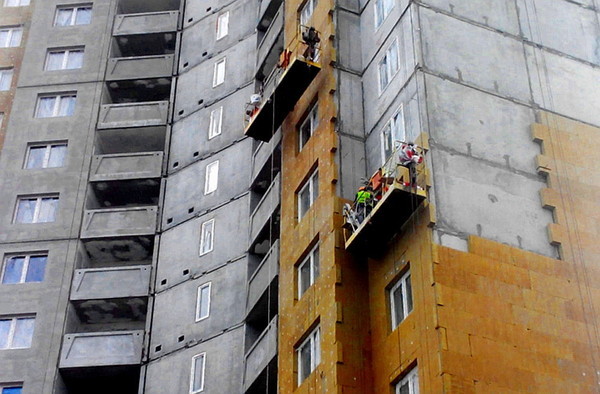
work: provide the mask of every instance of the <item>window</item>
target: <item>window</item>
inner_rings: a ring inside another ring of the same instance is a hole
[[[49,50],[47,54],[45,66],[45,70],[51,71],[56,70],[78,69],[82,67],[83,63],[84,48],[74,48],[76,49],[56,50]]]
[[[381,93],[387,86],[390,82],[393,77],[397,72],[399,67],[398,42],[399,41],[395,40],[393,42],[387,49],[384,56],[381,60],[378,65],[379,85],[379,92]]]
[[[54,168],[63,166],[65,161],[67,149],[67,143],[54,143],[56,144],[32,145],[28,147],[27,155],[25,164],[25,168],[29,169]]]
[[[302,187],[298,193],[298,217],[300,220],[312,205],[316,199],[318,194],[318,172],[316,169],[313,173]]]
[[[409,373],[396,384],[395,389],[395,394],[419,394],[419,388],[418,371],[416,365]]]
[[[70,116],[73,114],[76,101],[76,94],[65,94],[63,95],[41,96],[38,99],[38,103],[36,111],[36,117],[39,118]]]
[[[300,127],[299,134],[299,149],[300,151],[313,134],[318,126],[318,105],[319,104],[315,103],[310,110],[308,114],[302,123]]]
[[[22,27],[0,27],[0,48],[17,47],[20,45],[22,36]]]
[[[218,185],[218,180],[219,162],[218,160],[207,165],[206,169],[205,178],[205,188],[204,193],[205,195],[209,194],[213,192],[217,189]]]
[[[390,300],[391,316],[392,330],[396,328],[408,315],[412,311],[413,307],[411,279],[410,272],[406,272],[389,291]]]
[[[214,219],[212,219],[203,223],[201,227],[200,253],[200,257],[201,256],[210,252],[213,250],[214,226]]]
[[[223,58],[216,62],[214,66],[213,81],[213,87],[215,87],[223,83],[225,79],[225,74],[226,58]]]
[[[7,7],[12,7],[27,6],[30,4],[30,0],[4,0],[4,6]]]
[[[5,258],[1,281],[2,284],[12,284],[36,282],[43,282],[45,274],[45,269],[47,261],[47,255],[28,255],[8,256],[10,257]]]
[[[382,163],[384,164],[391,156],[393,152],[401,142],[406,142],[405,128],[403,107],[401,106],[399,109],[383,128],[381,136],[382,150]]]
[[[35,317],[0,317],[0,349],[9,349],[28,348],[31,346],[34,328]]]
[[[375,0],[375,28],[377,29],[383,22],[389,14],[392,9],[393,9],[394,5],[394,0]]]
[[[309,253],[297,268],[298,272],[298,298],[302,297],[302,296],[310,286],[314,283],[316,279],[319,275],[319,245],[317,244]]]
[[[300,11],[300,25],[304,26],[308,26],[309,22],[317,3],[317,0],[307,0],[305,4],[302,7]]]
[[[190,393],[195,394],[204,391],[204,380],[206,361],[206,353],[201,353],[201,354],[194,356],[192,360],[192,364],[190,384]]]
[[[2,112],[0,112],[0,128],[2,128],[4,121],[4,115],[6,115]]]
[[[0,91],[5,91],[10,90],[12,81],[13,73],[13,69],[11,68],[7,68],[5,69],[0,69]]]
[[[297,349],[298,371],[298,386],[307,378],[320,362],[320,328],[316,327],[308,336]]]
[[[229,11],[226,12],[218,16],[217,22],[216,39],[218,40],[228,35],[228,27],[229,15]]]
[[[91,20],[92,10],[92,5],[81,5],[83,6],[71,7],[61,7],[57,8],[54,24],[54,26],[64,26],[85,25],[90,24]]]
[[[17,207],[14,223],[39,223],[54,222],[59,199],[58,196],[40,196],[36,197],[18,198]]]
[[[0,388],[1,390],[0,394],[21,394],[22,392],[22,386],[9,385],[5,385]]]
[[[197,299],[196,316],[196,322],[204,319],[208,317],[210,313],[210,308],[211,286],[211,281],[198,287]]]
[[[210,120],[209,133],[208,138],[209,140],[221,134],[222,116],[223,112],[223,108],[219,106],[219,108],[212,110],[210,116]]]

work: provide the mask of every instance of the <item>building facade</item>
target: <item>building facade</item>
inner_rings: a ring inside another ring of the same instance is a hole
[[[0,160],[0,393],[285,393],[594,392],[600,390],[600,297],[597,237],[600,232],[599,96],[594,82],[600,81],[600,4],[595,0],[479,0],[458,5],[446,0],[261,0],[198,1],[188,0],[4,0],[0,10],[0,87],[0,110],[5,137]],[[359,228],[348,228],[344,213],[359,187],[381,169],[386,191]],[[424,156],[414,181],[396,161],[400,144],[415,142]]]

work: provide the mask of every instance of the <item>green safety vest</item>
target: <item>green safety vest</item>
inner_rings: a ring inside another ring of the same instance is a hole
[[[360,190],[362,191],[358,191],[356,197],[356,202],[360,204],[361,203],[370,203],[372,199],[372,193],[368,191]]]

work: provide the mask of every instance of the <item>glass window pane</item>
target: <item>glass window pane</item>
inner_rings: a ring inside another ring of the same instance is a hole
[[[312,359],[311,350],[311,344],[309,340],[300,350],[300,381],[303,381],[311,372],[311,357]]]
[[[306,213],[310,206],[310,201],[309,188],[307,187],[300,192],[299,200],[300,198],[299,207],[299,218],[303,217],[305,213]]]
[[[200,253],[201,255],[211,251],[213,246],[213,237],[214,221],[210,221],[202,224],[201,247]]]
[[[75,105],[75,96],[61,96],[59,111],[58,115],[56,116],[70,116],[73,114]]]
[[[30,169],[35,168],[42,168],[43,166],[44,158],[46,150],[46,146],[41,147],[29,147],[29,153],[26,168]]]
[[[194,371],[193,388],[194,393],[203,389],[204,367],[204,362],[206,356],[202,355],[195,358],[194,363]]]
[[[0,320],[0,349],[6,349],[8,346],[8,338],[10,330],[11,322],[11,320]]]
[[[218,185],[218,178],[219,162],[218,161],[209,164],[206,168],[205,194],[211,193],[217,189]]]
[[[16,324],[15,331],[11,348],[29,348],[31,345],[35,320],[32,318],[18,318]]]
[[[33,221],[36,204],[36,199],[21,199],[18,203],[16,222],[19,223],[32,223]]]
[[[41,282],[44,280],[46,263],[47,261],[47,256],[32,256],[30,258],[27,272],[25,282]]]
[[[56,15],[55,26],[66,26],[70,25],[73,9],[58,9]]]
[[[75,23],[77,25],[83,25],[90,24],[91,20],[92,12],[92,8],[90,7],[84,7],[82,8],[78,8],[77,11]]]
[[[314,250],[313,255],[313,268],[314,272],[313,277],[313,283],[319,275],[320,266],[319,255],[319,249],[318,247]]]
[[[41,204],[37,222],[40,223],[51,222],[55,222],[56,211],[58,203],[58,198],[44,198],[41,200]]]
[[[12,80],[13,72],[12,70],[1,70],[0,73],[0,91],[5,91],[10,89]]]
[[[21,41],[22,33],[22,29],[18,28],[19,29],[13,29],[10,44],[9,46],[12,47],[16,47],[20,45]]]
[[[313,204],[316,199],[318,195],[318,173],[314,173],[316,174],[312,177],[311,183],[312,181],[312,198],[311,205]]]
[[[404,316],[404,311],[402,295],[402,285],[399,285],[394,291],[392,295],[393,298],[394,308],[393,312],[395,317],[395,327],[403,320]]]
[[[300,295],[304,294],[308,288],[309,288],[311,283],[310,280],[310,263],[308,262],[303,264],[300,268],[300,274],[299,272],[300,278]]]
[[[58,167],[62,167],[66,156],[67,149],[67,145],[55,145],[51,147],[49,159],[47,167],[51,168]]]
[[[406,288],[407,302],[407,314],[411,312],[413,308],[412,289],[411,280],[411,276],[409,275],[406,279],[405,284]]]
[[[25,259],[23,256],[14,256],[16,257],[11,257],[6,260],[3,273],[2,280],[2,284],[9,284],[20,283]]]
[[[398,64],[398,46],[397,41],[392,44],[388,53],[389,53],[390,71],[390,77],[395,74],[398,69],[399,65]]]
[[[410,394],[409,384],[408,380],[407,382],[405,382],[401,385],[400,386],[398,392],[400,394]]]
[[[49,117],[53,116],[53,112],[55,104],[57,98],[55,97],[41,97],[39,100],[38,110],[37,113],[37,117],[42,118]]]
[[[21,394],[22,392],[22,388],[20,387],[7,387],[2,389],[2,394]]]
[[[83,61],[83,56],[84,52],[79,50],[77,51],[70,51],[68,56],[66,68],[69,69],[78,69],[82,67]]]
[[[15,7],[19,5],[19,0],[5,0],[4,5],[6,7]]]
[[[65,54],[66,53],[62,51],[59,51],[55,52],[49,52],[47,58],[46,70],[59,70],[63,68],[63,61]]]
[[[379,64],[379,74],[380,90],[382,90],[386,87],[388,83],[387,64],[387,57],[384,57],[380,63]]]
[[[199,319],[207,317],[209,314],[210,289],[210,286],[205,286],[201,288],[200,293],[200,299],[199,301],[200,305],[198,317]]]
[[[0,47],[7,47],[8,45],[8,30],[0,30]]]

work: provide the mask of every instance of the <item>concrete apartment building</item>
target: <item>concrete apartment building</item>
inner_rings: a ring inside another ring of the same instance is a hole
[[[0,393],[283,393],[600,392],[600,251],[595,241],[600,233],[600,111],[600,49],[600,3],[596,0],[531,0],[450,2],[446,0],[261,0],[200,1],[188,0],[0,0],[0,88],[0,110],[5,137],[0,162]],[[357,231],[344,229],[343,204],[352,201],[359,186],[382,167],[390,188]],[[404,187],[395,159],[400,141],[413,141],[423,149],[425,162],[417,167],[419,188]],[[319,39],[313,49],[306,42],[309,26],[317,30]]]

